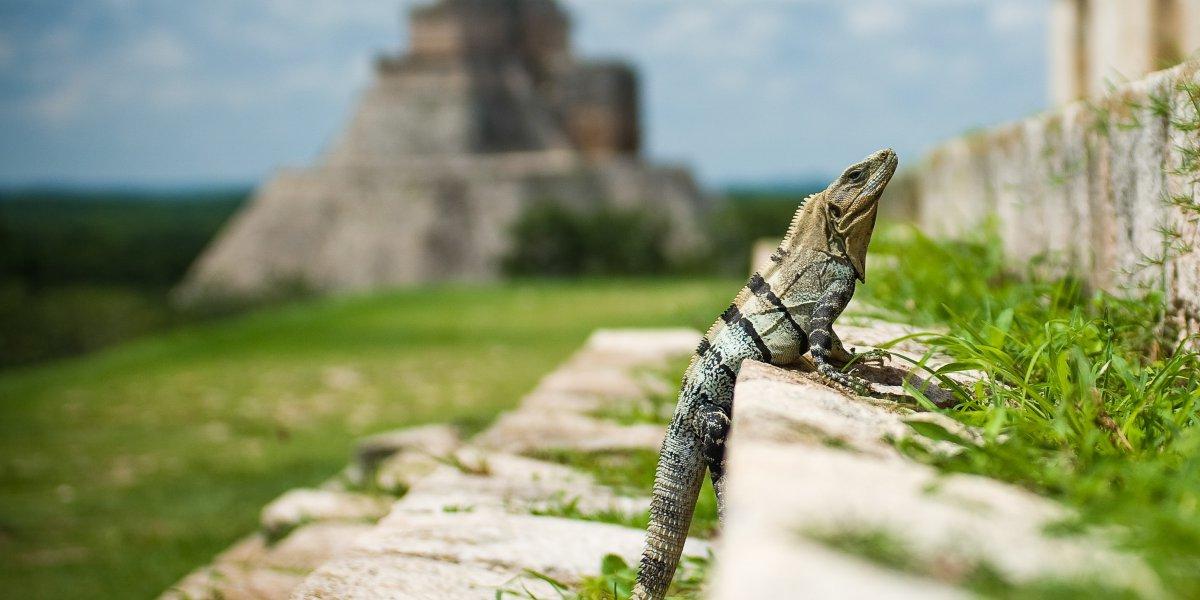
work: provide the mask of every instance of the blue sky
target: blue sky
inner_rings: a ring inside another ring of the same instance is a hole
[[[655,159],[691,164],[706,185],[802,180],[834,172],[880,146],[895,146],[904,161],[914,161],[937,141],[971,128],[1021,117],[1045,107],[1045,0],[566,0],[575,23],[575,46],[582,55],[632,60],[641,70],[647,151]],[[412,0],[0,0],[0,184],[218,184],[262,181],[276,167],[309,164],[337,132],[370,79],[371,58],[380,51],[398,51],[406,42],[400,14]]]

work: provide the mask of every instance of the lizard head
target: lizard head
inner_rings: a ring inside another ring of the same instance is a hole
[[[823,205],[825,209],[831,248],[843,251],[851,263],[859,279],[865,282],[865,257],[877,216],[879,199],[897,168],[898,158],[892,149],[883,149],[872,154],[863,160],[847,168],[825,191]]]
[[[883,149],[849,167],[823,191],[808,198],[798,210],[780,248],[781,255],[790,255],[803,248],[824,252],[845,258],[850,262],[858,279],[865,282],[865,257],[876,220],[879,199],[895,171],[898,163],[897,155],[890,149]]]

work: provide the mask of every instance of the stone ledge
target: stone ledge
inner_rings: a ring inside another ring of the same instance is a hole
[[[528,578],[513,581],[529,567],[570,583],[598,571],[603,555],[616,552],[633,564],[640,552],[643,531],[591,521],[577,521],[527,514],[531,512],[554,513],[568,505],[581,514],[642,512],[648,508],[648,497],[624,496],[594,482],[591,476],[563,466],[503,452],[564,449],[597,450],[659,447],[664,427],[657,425],[624,426],[592,414],[603,407],[642,401],[663,382],[642,376],[690,353],[701,335],[693,330],[600,330],[521,401],[519,409],[506,415],[466,446],[449,426],[430,425],[370,436],[359,445],[355,459],[342,475],[319,490],[288,491],[264,511],[265,522],[283,538],[270,545],[264,533],[250,536],[164,593],[164,599],[284,599],[304,583],[296,598],[494,598],[499,588],[524,586],[542,598],[559,596],[547,583]],[[387,495],[370,496],[345,490],[346,482],[369,489],[406,491],[402,498],[386,507]],[[375,525],[363,522],[386,508],[388,516]],[[705,552],[708,544],[692,541],[688,552]]]
[[[394,512],[369,534],[360,538],[354,549],[320,567],[291,595],[294,600],[335,598],[353,600],[394,598],[477,599],[496,598],[496,591],[531,571],[547,575],[565,583],[577,582],[581,577],[595,573],[602,558],[612,552],[634,563],[642,550],[643,531],[609,524],[515,514],[500,519],[494,514],[421,514]],[[539,598],[558,597],[554,590],[532,578],[520,580]],[[691,541],[686,552],[702,555],[707,545]]]
[[[728,456],[728,518],[719,548],[712,597],[722,599],[773,597],[769,591],[788,589],[799,595],[828,598],[876,598],[883,589],[888,597],[957,597],[966,593],[934,579],[891,571],[854,556],[837,553],[814,539],[822,535],[881,531],[904,543],[917,560],[932,565],[951,563],[963,568],[985,563],[1017,584],[1044,578],[1091,578],[1117,586],[1153,592],[1157,585],[1154,575],[1139,560],[1117,553],[1098,536],[1048,537],[1044,528],[1069,516],[1066,508],[1014,486],[978,476],[941,474],[930,467],[908,461],[895,450],[889,439],[921,437],[904,424],[920,413],[888,402],[846,396],[814,383],[799,374],[756,362],[744,363],[736,388],[734,416]],[[942,417],[926,413],[922,416],[967,436],[972,432]],[[927,440],[935,449],[953,451]]]

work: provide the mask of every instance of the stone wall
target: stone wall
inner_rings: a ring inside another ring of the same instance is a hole
[[[1097,288],[1119,291],[1162,290],[1170,306],[1170,333],[1200,332],[1200,115],[1200,62],[1190,62],[1121,87],[1101,100],[1073,103],[1052,112],[955,139],[940,146],[899,177],[888,201],[913,206],[915,221],[932,236],[959,236],[972,233],[986,218],[995,217],[1006,252],[1016,262],[1044,256],[1052,269],[1073,271]]]
[[[297,287],[310,291],[364,290],[431,281],[486,281],[499,277],[497,261],[509,248],[508,227],[529,204],[550,200],[578,208],[606,204],[624,208],[643,207],[649,200],[674,224],[668,246],[679,252],[699,244],[700,192],[685,169],[647,166],[633,159],[616,157],[603,161],[589,161],[572,152],[505,153],[487,158],[417,159],[379,164],[283,171],[258,191],[252,203],[236,215],[196,263],[179,293],[183,302],[205,298],[266,296]]]

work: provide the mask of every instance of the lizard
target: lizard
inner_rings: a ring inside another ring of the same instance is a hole
[[[898,166],[897,154],[885,148],[849,167],[823,191],[806,198],[798,208],[783,239],[761,272],[755,272],[733,301],[702,338],[684,374],[675,413],[666,430],[655,475],[646,540],[632,597],[639,600],[661,600],[665,595],[678,564],[706,468],[716,491],[719,521],[725,518],[725,439],[731,423],[734,385],[743,360],[752,359],[779,365],[797,364],[808,352],[818,380],[847,393],[867,394],[869,383],[836,367],[858,358],[876,358],[878,353],[855,354],[845,348],[831,327],[850,301],[858,281],[865,283],[865,255],[875,225],[879,199]]]

